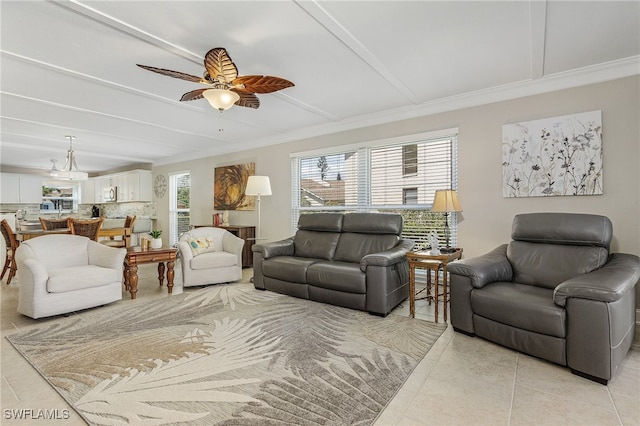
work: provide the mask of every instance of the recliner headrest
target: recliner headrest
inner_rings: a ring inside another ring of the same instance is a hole
[[[612,236],[612,223],[607,217],[598,215],[567,213],[530,213],[528,214],[519,214],[514,217],[512,228],[512,239],[516,241],[522,241],[555,244],[599,246],[609,249]]]
[[[300,215],[298,223],[298,229],[303,230],[333,232],[341,232],[343,221],[343,214],[335,213],[315,213],[313,214],[304,214]]]
[[[343,224],[342,228],[344,232],[375,234],[394,234],[400,236],[402,232],[403,220],[402,216],[397,214],[369,213],[349,213],[344,216]]]

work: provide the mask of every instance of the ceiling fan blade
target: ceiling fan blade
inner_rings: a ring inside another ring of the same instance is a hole
[[[231,90],[235,92],[241,97],[235,104],[235,105],[252,108],[256,109],[260,107],[260,102],[257,96],[251,93],[239,91],[233,89]]]
[[[209,90],[209,88],[201,88],[203,89],[199,89],[191,91],[186,93],[181,97],[180,101],[189,101],[193,100],[202,99],[203,97],[203,92],[207,90]]]
[[[214,48],[207,52],[204,59],[204,65],[210,78],[222,83],[230,83],[237,78],[238,72],[237,68],[229,56],[224,48]]]
[[[137,64],[137,66],[146,70],[158,73],[164,75],[189,81],[193,82],[204,83],[208,83],[200,77],[176,71]]]
[[[244,76],[236,78],[233,82],[233,86],[240,91],[244,91],[254,93],[270,93],[294,86],[292,82],[282,78],[270,76],[251,75],[249,76]]]

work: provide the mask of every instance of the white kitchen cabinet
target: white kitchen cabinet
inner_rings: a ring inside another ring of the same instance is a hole
[[[117,187],[118,195],[118,202],[137,202],[152,201],[152,176],[150,171],[144,170],[135,170],[128,172],[112,176],[113,185]]]
[[[42,201],[42,193],[43,177],[36,175],[27,175],[21,174],[19,177],[19,202],[23,204],[40,204]]]
[[[19,203],[19,175],[11,173],[0,173],[0,190],[1,188],[0,201],[2,203]]]
[[[103,198],[104,188],[110,185],[110,180],[107,178],[99,177],[101,178],[95,178],[93,179],[94,183],[95,201],[93,202],[100,203],[104,202]]]
[[[99,202],[96,198],[95,184],[95,180],[90,179],[81,182],[81,187],[80,204],[91,204]]]
[[[9,173],[0,173],[0,186],[1,192],[0,199],[0,203],[5,203],[40,204],[42,199],[42,187],[43,177],[36,175],[32,175]]]

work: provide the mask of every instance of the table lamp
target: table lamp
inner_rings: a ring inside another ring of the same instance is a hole
[[[450,248],[450,231],[448,223],[448,212],[461,212],[462,210],[455,190],[436,190],[434,199],[431,210],[433,212],[440,212],[445,214],[445,226],[444,230],[446,242],[446,247],[439,250],[443,253],[451,253],[455,251],[455,248]]]

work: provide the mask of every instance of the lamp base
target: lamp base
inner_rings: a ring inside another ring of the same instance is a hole
[[[456,251],[456,248],[452,247],[442,247],[439,252],[448,254],[453,253]]]

